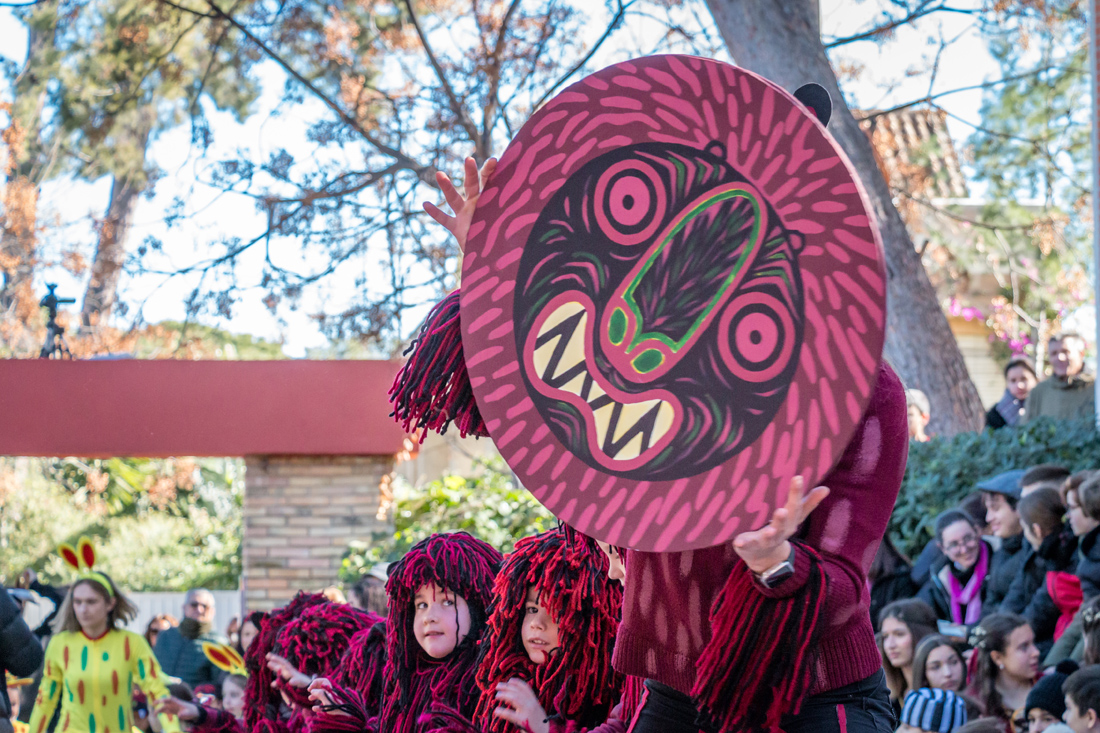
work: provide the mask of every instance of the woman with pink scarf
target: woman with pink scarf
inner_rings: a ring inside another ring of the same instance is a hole
[[[958,510],[949,510],[938,517],[935,526],[937,545],[946,557],[933,566],[931,576],[918,595],[934,609],[938,618],[952,623],[973,626],[989,613],[994,612],[995,608],[982,609],[993,550],[981,537],[979,530],[968,515]]]

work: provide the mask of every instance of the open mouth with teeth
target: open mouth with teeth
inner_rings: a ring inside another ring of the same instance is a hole
[[[548,397],[571,405],[585,423],[589,452],[599,463],[610,469],[629,470],[644,464],[668,446],[678,427],[680,411],[677,398],[664,389],[653,389],[637,394],[626,393],[612,386],[596,368],[593,341],[596,309],[589,297],[579,292],[566,292],[553,299],[547,306],[529,334],[524,352],[527,369],[537,390]]]

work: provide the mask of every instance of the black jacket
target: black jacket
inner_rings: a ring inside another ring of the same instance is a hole
[[[17,677],[25,677],[33,675],[43,661],[44,652],[39,640],[31,631],[20,615],[18,607],[8,593],[5,587],[0,584],[0,674],[7,670]],[[0,686],[0,719],[10,718],[11,708],[6,686]]]
[[[893,573],[882,577],[872,583],[870,590],[870,611],[872,623],[875,629],[879,628],[879,614],[884,607],[893,601],[911,598],[915,596],[920,588],[912,582],[910,567],[902,565]]]
[[[1053,571],[1064,571],[1073,572],[1076,566],[1077,539],[1066,527],[1061,533],[1051,535],[1045,538],[1038,549],[1034,549],[1027,545],[1025,549],[1026,554],[1020,571],[1013,581],[1007,594],[1001,604],[1001,612],[1027,615],[1026,611],[1035,599],[1037,593],[1045,586],[1047,573]]]
[[[1079,539],[1076,552],[1063,567],[1052,567],[1048,570],[1059,570],[1076,574],[1081,582],[1083,598],[1085,603],[1100,592],[1100,541],[1100,528],[1096,528]],[[1058,619],[1061,613],[1050,596],[1045,580],[1045,572],[1043,581],[1026,608],[1023,614],[1031,626],[1039,643],[1052,639]]]
[[[1089,532],[1080,539],[1076,574],[1081,582],[1083,601],[1087,602],[1100,593],[1100,527]]]
[[[1014,580],[1020,573],[1027,556],[1027,551],[1032,548],[1025,542],[1022,532],[1014,536],[1003,540],[1000,549],[993,553],[991,558],[989,574],[986,580],[987,589],[985,598],[983,602],[983,614],[995,612],[1001,605],[1008,594]],[[984,610],[987,603],[989,610]]]
[[[937,618],[946,621],[952,621],[950,595],[940,576],[942,570],[949,568],[953,572],[954,568],[948,558],[944,556],[933,564],[929,578],[918,594],[918,598],[929,604],[935,612]],[[990,553],[990,568],[980,590],[980,597],[982,601],[982,617],[991,613],[996,609],[990,607],[986,601],[992,572],[992,549],[986,542],[986,546]]]

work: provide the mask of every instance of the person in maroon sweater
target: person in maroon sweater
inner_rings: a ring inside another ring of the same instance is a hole
[[[623,674],[646,677],[647,696],[631,733],[691,733],[709,728],[696,725],[698,711],[692,693],[698,689],[700,662],[711,638],[713,616],[708,612],[732,573],[742,564],[755,574],[754,591],[771,598],[790,597],[801,591],[811,576],[811,547],[818,554],[826,578],[824,608],[818,623],[819,635],[809,652],[810,676],[808,695],[797,715],[785,715],[779,723],[784,733],[868,733],[894,730],[895,724],[869,613],[867,574],[885,530],[900,487],[907,456],[908,436],[905,396],[901,381],[885,362],[880,367],[876,387],[858,429],[837,465],[818,487],[803,496],[801,480],[794,480],[788,505],[776,511],[768,527],[740,535],[733,544],[679,553],[628,552],[623,617],[614,654],[614,664]],[[769,572],[787,577],[767,585],[760,578]],[[761,654],[778,640],[758,639]],[[782,565],[789,560],[794,572]]]

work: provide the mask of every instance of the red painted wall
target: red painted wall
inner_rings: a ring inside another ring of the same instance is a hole
[[[387,392],[401,364],[387,361],[168,361],[162,360],[62,361],[36,360],[0,360],[0,455],[38,456],[135,457],[277,455],[392,455],[401,451],[405,435],[389,415]]]

